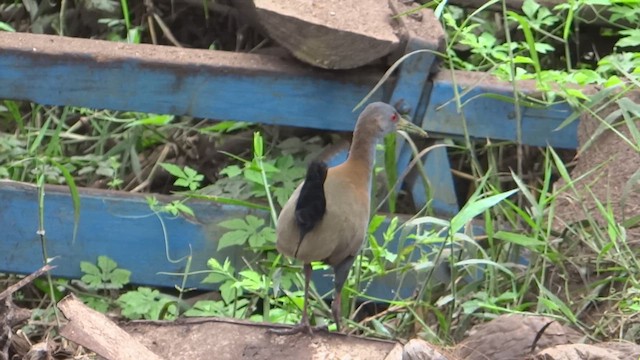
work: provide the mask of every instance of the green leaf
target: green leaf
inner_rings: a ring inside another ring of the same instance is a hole
[[[387,184],[387,190],[390,194],[388,198],[389,213],[395,213],[397,196],[396,195],[396,189],[394,186],[398,178],[396,162],[396,137],[395,133],[387,135],[384,139],[384,161]]]
[[[528,22],[525,18],[516,13],[512,11],[508,11],[507,14],[518,22],[523,31],[529,50],[530,56],[533,61],[533,65],[535,69],[536,74],[540,74],[541,68],[538,56],[536,46],[535,40]]]
[[[614,75],[612,75],[605,81],[604,85],[607,89],[608,88],[620,85],[624,83],[618,76]]]
[[[243,171],[239,166],[235,165],[229,165],[220,171],[221,176],[222,175],[226,175],[227,177],[232,178],[242,174]]]
[[[191,182],[187,181],[189,180],[179,178],[175,180],[174,185],[181,187],[185,187],[185,188],[190,186]]]
[[[567,88],[565,91],[565,93],[569,96],[584,100],[589,100],[589,99],[581,90],[577,89]]]
[[[106,256],[99,256],[98,259],[98,266],[102,271],[103,274],[108,274],[112,272],[113,270],[117,268],[117,263],[108,257]]]
[[[225,233],[219,240],[217,251],[227,247],[237,245],[244,245],[248,239],[248,235],[247,231],[243,230],[236,230]]]
[[[106,313],[109,309],[109,303],[107,299],[101,297],[91,296],[84,296],[80,295],[79,297],[83,302],[85,304],[91,308],[97,311],[102,313]]]
[[[237,219],[232,219],[223,221],[218,224],[221,227],[231,230],[247,230],[249,227],[245,221],[245,220],[235,218]]]
[[[181,201],[173,201],[172,204],[176,210],[177,210],[182,213],[195,217],[195,215],[192,209]]]
[[[218,272],[212,272],[207,275],[201,282],[207,284],[209,283],[214,284],[219,283],[225,281],[229,279],[229,276],[226,274]]]
[[[130,281],[131,272],[129,270],[121,269],[114,269],[112,273],[110,275],[110,282],[117,288],[121,288],[125,285],[129,283]]]
[[[264,219],[259,218],[253,215],[247,215],[245,219],[246,219],[246,223],[248,228],[255,230],[263,226],[265,222]]]
[[[198,131],[203,132],[212,132],[227,133],[242,129],[248,128],[253,125],[247,122],[235,121],[222,121],[214,125],[202,128]]]
[[[517,54],[514,58],[514,63],[532,64],[534,63],[532,59],[531,58],[518,55]]]
[[[181,168],[174,164],[168,163],[160,163],[159,165],[172,175],[178,178],[185,178],[187,177],[183,170]]]
[[[626,35],[616,42],[615,46],[620,47],[633,47],[640,46],[640,29],[628,29],[619,31],[619,34]]]
[[[528,248],[536,251],[539,247],[544,247],[546,244],[546,242],[533,238],[524,234],[508,232],[506,231],[499,231],[493,235],[495,238]]]
[[[535,15],[540,6],[536,1],[532,0],[526,0],[523,2],[522,9],[523,13],[530,19],[536,19]]]
[[[0,30],[3,31],[11,32],[15,32],[15,29],[8,24],[4,22],[0,21]]]
[[[80,197],[79,193],[78,188],[73,177],[67,168],[54,160],[51,161],[61,172],[66,182],[70,192],[74,210],[74,225],[72,239],[72,244],[75,244],[79,222],[80,212]]]
[[[141,319],[158,320],[161,312],[165,304],[172,301],[162,294],[157,290],[145,287],[141,287],[134,291],[130,291],[120,296],[117,301],[122,310],[122,315],[132,320]]]
[[[237,288],[234,287],[234,282],[232,281],[228,281],[221,285],[219,289],[221,296],[223,300],[226,304],[231,304],[234,299],[236,298],[236,294],[239,294],[241,290]]]
[[[145,125],[161,126],[170,123],[174,119],[174,115],[157,115],[155,116],[150,116],[127,123],[125,127],[128,128],[136,126]]]
[[[486,198],[475,201],[469,202],[461,209],[459,213],[455,215],[451,221],[451,231],[455,233],[461,229],[470,221],[475,217],[512,195],[516,193],[519,189],[515,189],[502,193],[490,196]]]
[[[207,262],[207,267],[214,270],[219,270],[223,269],[223,268],[219,261],[215,258],[210,258]]]
[[[93,289],[101,288],[103,285],[103,281],[101,276],[100,275],[90,274],[86,274],[81,277],[81,281],[88,285],[86,286]]]
[[[100,270],[97,266],[92,263],[85,261],[81,261],[80,266],[82,272],[86,274],[97,275],[101,275],[101,271]]]
[[[222,301],[204,300],[200,300],[195,303],[191,309],[187,310],[184,314],[185,316],[196,317],[224,316],[225,305]]]
[[[262,284],[262,282],[261,275],[254,271],[250,270],[245,270],[240,272],[239,271],[239,275],[243,277],[243,282],[248,289],[253,290],[260,289]]]

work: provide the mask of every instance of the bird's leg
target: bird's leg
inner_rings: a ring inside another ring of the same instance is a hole
[[[300,324],[305,327],[305,329],[310,335],[312,332],[309,321],[308,312],[309,290],[310,282],[312,271],[312,267],[310,263],[304,263],[304,274],[305,278],[304,293],[303,312],[302,317]]]
[[[312,329],[309,322],[308,311],[308,307],[309,289],[312,270],[311,264],[305,262],[304,267],[304,275],[305,277],[304,294],[303,310],[302,317],[300,323],[295,326],[291,328],[285,329],[270,329],[271,332],[281,335],[291,335],[299,333],[303,331],[309,333],[307,334],[312,334]]]
[[[337,327],[337,331],[340,331],[341,325],[341,293],[345,282],[355,259],[355,256],[349,256],[344,260],[340,263],[334,267],[334,284],[335,290],[334,299],[332,303],[332,314]]]

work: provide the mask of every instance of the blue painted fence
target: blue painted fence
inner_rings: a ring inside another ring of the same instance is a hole
[[[0,98],[32,101],[37,103],[194,116],[213,119],[244,121],[351,132],[358,116],[352,109],[373,87],[386,69],[371,66],[349,71],[328,71],[310,68],[299,63],[266,56],[144,45],[136,45],[39,35],[0,32]],[[45,210],[46,227],[50,256],[57,256],[55,276],[80,277],[79,261],[93,261],[100,255],[108,255],[133,273],[133,282],[173,287],[180,280],[157,272],[182,272],[184,264],[170,263],[165,256],[164,237],[160,220],[150,210],[141,196],[85,189],[81,191],[81,218],[76,242],[72,242],[73,210],[69,196],[64,188],[50,187],[47,191]],[[415,121],[434,136],[444,138],[463,135],[463,120],[471,137],[517,141],[514,105],[487,94],[511,97],[512,85],[473,73],[443,71],[432,79],[425,73],[433,62],[433,55],[415,54],[406,65],[400,66],[389,82],[372,95],[369,101],[404,101],[409,107]],[[41,265],[40,244],[37,235],[37,191],[30,185],[0,182],[0,228],[4,230],[0,243],[0,272],[29,273]],[[238,249],[216,252],[217,240],[224,232],[216,226],[220,221],[249,214],[250,209],[206,203],[193,203],[198,219],[164,218],[171,257],[177,258],[187,255],[189,246],[194,250],[193,270],[201,270],[209,256],[222,260],[228,255],[240,264]],[[522,142],[533,145],[574,148],[577,142],[575,124],[557,132],[553,130],[572,112],[566,104],[542,109],[522,107]],[[450,215],[458,209],[446,149],[440,148],[430,153],[423,161],[431,175],[435,209]],[[368,290],[372,296],[389,299],[394,297],[399,278],[378,279]],[[419,205],[426,201],[420,181],[410,185]],[[409,41],[407,51],[434,46],[420,41]],[[415,285],[415,279],[402,284],[402,296],[408,296]],[[315,284],[322,290],[330,289],[330,281],[319,277]],[[401,150],[400,165],[408,164],[408,152],[406,146]],[[464,105],[459,111],[455,104],[456,86]],[[200,287],[201,277],[192,276],[188,285]],[[534,92],[530,83],[521,83],[523,92]]]

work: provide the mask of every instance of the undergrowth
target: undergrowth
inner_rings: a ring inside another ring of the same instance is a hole
[[[477,140],[468,135],[452,139],[451,154],[463,164],[456,172],[470,185],[463,205],[457,215],[447,219],[430,215],[433,209],[420,209],[415,216],[373,215],[364,249],[358,257],[343,294],[351,332],[387,338],[409,338],[416,335],[441,344],[459,340],[471,325],[506,313],[543,314],[574,325],[590,336],[602,338],[632,338],[618,319],[586,320],[594,302],[607,305],[622,319],[640,309],[637,252],[627,234],[640,223],[640,218],[619,219],[610,204],[595,199],[596,209],[583,209],[593,217],[560,230],[555,215],[558,199],[573,192],[584,176],[571,177],[571,164],[554,148],[529,148],[516,144],[516,165],[503,160],[515,145]],[[68,185],[76,203],[76,221],[80,213],[77,186],[90,186],[131,191],[163,189],[180,195],[166,204],[149,195],[148,202],[153,213],[193,217],[192,200],[206,200],[263,210],[262,214],[229,219],[217,224],[226,231],[219,240],[217,249],[242,248],[245,262],[236,264],[225,258],[210,258],[204,283],[219,288],[219,299],[190,302],[186,280],[192,275],[190,257],[173,260],[186,263],[181,283],[172,294],[129,284],[129,273],[107,257],[88,259],[80,265],[84,275],[81,280],[53,280],[35,285],[55,300],[69,292],[77,293],[91,307],[104,312],[116,310],[129,319],[173,319],[179,316],[221,316],[272,322],[295,323],[300,319],[302,281],[300,265],[279,256],[274,248],[276,214],[305,174],[305,164],[321,152],[323,143],[319,138],[276,141],[255,131],[261,129],[244,123],[202,121],[171,116],[42,106],[5,100],[0,107],[0,177],[15,181]],[[640,1],[588,0],[566,2],[549,9],[529,0],[517,11],[507,9],[505,1],[492,0],[476,10],[466,10],[440,0],[427,3],[435,12],[448,34],[442,57],[443,67],[453,70],[475,70],[494,75],[513,84],[513,103],[537,108],[567,101],[577,110],[560,127],[578,120],[581,113],[593,114],[600,123],[595,135],[612,130],[633,149],[640,152],[640,105],[626,96],[640,87]],[[194,154],[238,134],[248,135],[249,151],[228,152],[217,173],[206,173],[211,163],[196,161]],[[119,19],[104,19],[113,40],[140,42],[150,29],[132,24],[128,11]],[[601,36],[616,38],[608,54],[583,49],[579,31],[594,21],[601,23]],[[325,325],[332,318],[326,300],[332,293],[312,287],[312,322]],[[586,293],[572,293],[569,286],[586,271],[592,272],[597,281],[585,284]],[[391,278],[399,285],[392,296],[376,296],[376,282]],[[518,80],[534,81],[540,96],[532,97],[520,91]],[[390,174],[396,163],[388,161],[376,168],[376,174]],[[603,106],[613,104],[619,109],[606,118],[597,116]],[[589,257],[588,266],[580,264],[572,252],[576,248]],[[633,175],[623,191],[631,192],[640,177],[640,170]],[[48,307],[34,315],[48,320],[54,307]],[[523,108],[515,106],[520,138]],[[580,18],[588,9],[595,10],[595,21]],[[525,164],[525,152],[534,153],[536,164]],[[11,23],[0,22],[0,29],[12,31]],[[464,106],[459,95],[455,100],[459,110]],[[394,186],[377,184],[386,193]],[[597,136],[577,151],[583,153]],[[327,270],[319,262],[313,270]],[[597,94],[586,86],[599,86]],[[205,139],[204,146],[193,143]]]

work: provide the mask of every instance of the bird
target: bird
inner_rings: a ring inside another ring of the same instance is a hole
[[[332,315],[338,332],[341,326],[341,293],[353,263],[364,242],[370,217],[370,200],[372,175],[375,159],[376,144],[382,140],[384,136],[397,130],[403,130],[426,136],[426,132],[416,125],[402,118],[393,106],[383,102],[373,102],[365,107],[359,116],[355,126],[347,160],[341,164],[329,168],[321,161],[313,161],[309,164],[305,179],[294,191],[281,210],[276,223],[276,248],[280,254],[302,261],[305,281],[303,310],[300,323],[292,328],[274,331],[281,334],[295,334],[303,331],[312,334],[312,330],[307,312],[310,280],[312,273],[311,262],[320,261],[332,267],[334,274],[334,299],[331,306]]]

